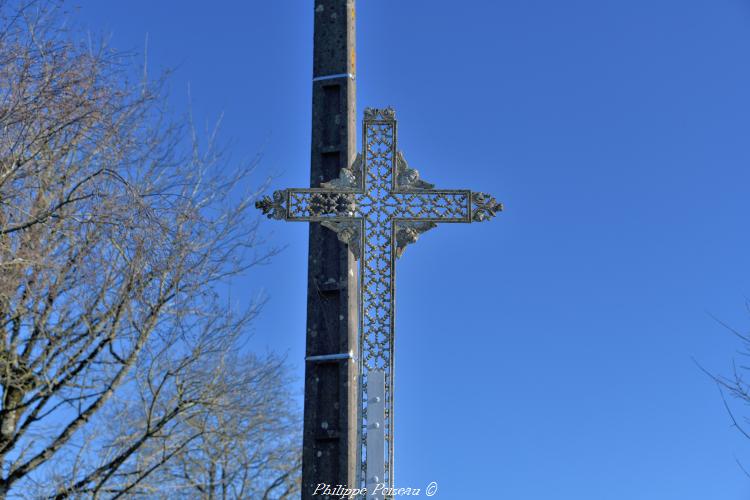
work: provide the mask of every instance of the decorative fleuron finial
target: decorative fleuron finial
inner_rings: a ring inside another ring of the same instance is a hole
[[[282,220],[286,219],[287,212],[284,204],[286,196],[285,195],[285,191],[281,190],[282,191],[275,191],[272,198],[267,196],[264,197],[255,203],[255,207],[261,210],[263,214],[268,216],[269,219],[273,219]]]
[[[499,202],[491,195],[479,192],[474,192],[471,194],[472,214],[472,220],[475,222],[481,222],[490,219],[503,210],[503,204]]]
[[[395,109],[391,107],[383,108],[373,108],[367,107],[364,111],[364,119],[368,121],[381,120],[395,120]]]

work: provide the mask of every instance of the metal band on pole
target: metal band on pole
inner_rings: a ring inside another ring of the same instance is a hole
[[[337,74],[329,75],[314,77],[312,80],[313,82],[333,79],[342,78],[349,78],[353,80],[355,80],[355,75],[351,73],[341,73]]]
[[[354,359],[353,351],[351,351],[347,353],[333,354],[321,355],[311,356],[305,357],[306,361],[313,362],[322,362],[333,361]]]

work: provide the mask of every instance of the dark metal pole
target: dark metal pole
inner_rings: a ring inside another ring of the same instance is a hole
[[[312,497],[318,484],[356,486],[356,473],[359,466],[357,439],[357,387],[358,275],[354,258],[345,244],[341,243],[334,232],[313,222],[309,233],[308,292],[303,450],[302,498],[313,500],[322,496]],[[355,32],[355,0],[315,0],[311,165],[310,187],[319,187],[321,183],[338,177],[340,169],[351,164],[356,155]]]

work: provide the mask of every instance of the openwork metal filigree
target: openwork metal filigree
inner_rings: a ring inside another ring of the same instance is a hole
[[[347,243],[359,262],[360,282],[360,335],[359,360],[361,372],[360,395],[362,475],[359,482],[370,491],[373,484],[384,483],[388,487],[393,487],[393,432],[394,306],[395,260],[401,256],[406,246],[416,241],[419,235],[441,223],[467,223],[488,220],[503,208],[491,195],[463,190],[441,190],[420,179],[418,172],[409,167],[397,146],[396,114],[392,108],[380,109],[367,108],[364,113],[363,132],[363,152],[351,166],[342,169],[338,178],[326,183],[320,188],[282,190],[258,202],[256,206],[271,218],[299,221],[321,222],[324,226],[335,231],[341,241]]]

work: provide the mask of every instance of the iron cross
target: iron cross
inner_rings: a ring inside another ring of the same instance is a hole
[[[397,124],[393,108],[379,109],[367,108],[364,113],[363,130],[363,151],[350,167],[342,168],[339,177],[316,188],[282,190],[257,202],[256,206],[271,218],[289,221],[321,222],[324,226],[336,232],[341,241],[347,244],[359,262],[360,282],[359,318],[360,420],[359,428],[361,467],[358,488],[366,486],[368,498],[388,498],[388,489],[393,487],[393,437],[394,309],[395,261],[409,244],[415,242],[420,234],[435,227],[437,223],[467,223],[488,220],[503,208],[491,195],[465,190],[441,190],[420,179],[417,171],[409,167],[397,147]]]

